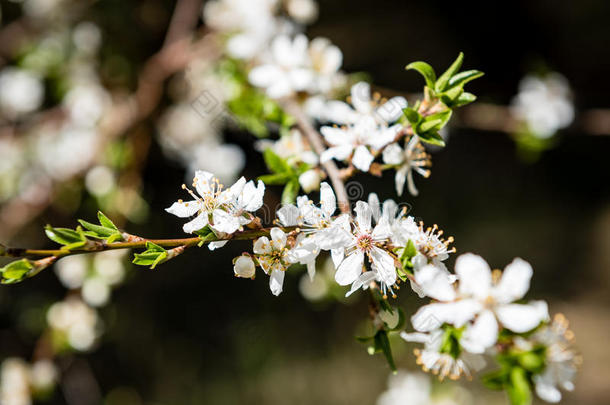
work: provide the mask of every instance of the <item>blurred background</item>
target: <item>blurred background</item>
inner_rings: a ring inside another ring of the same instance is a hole
[[[570,319],[584,362],[573,393],[565,394],[563,404],[600,404],[609,401],[610,337],[610,192],[607,153],[610,149],[608,86],[610,27],[610,3],[604,0],[483,2],[319,0],[319,18],[307,30],[308,35],[329,37],[343,52],[345,72],[366,72],[382,93],[416,93],[422,89],[421,76],[403,69],[408,62],[422,59],[441,70],[462,50],[466,55],[464,68],[483,70],[486,76],[470,84],[480,103],[458,115],[447,135],[447,148],[434,152],[431,178],[417,178],[419,197],[403,196],[415,216],[455,237],[458,253],[470,251],[484,256],[493,268],[502,268],[518,255],[533,264],[534,276],[529,296],[549,300],[551,312],[562,312]],[[0,359],[21,358],[32,362],[50,350],[61,352],[46,327],[55,321],[56,329],[66,327],[66,308],[49,309],[67,296],[82,289],[95,313],[79,307],[70,310],[94,325],[93,332],[69,333],[71,345],[84,350],[67,352],[56,360],[63,376],[60,386],[45,395],[48,404],[168,405],[179,404],[373,404],[385,388],[389,370],[382,356],[368,356],[366,347],[352,338],[361,330],[367,303],[363,293],[345,300],[323,281],[333,275],[321,268],[315,288],[303,282],[303,272],[289,272],[281,296],[270,295],[265,276],[254,281],[234,278],[230,260],[251,247],[248,242],[232,243],[212,255],[206,248],[189,252],[154,270],[130,267],[128,256],[86,258],[46,271],[31,280],[0,288]],[[230,127],[222,132],[222,141],[209,141],[197,157],[178,154],[170,131],[187,132],[202,124],[180,115],[174,96],[183,84],[172,73],[162,85],[158,103],[132,126],[110,121],[98,135],[83,122],[100,119],[102,112],[120,108],[148,68],[146,61],[162,47],[176,2],[161,0],[108,0],[73,2],[0,0],[0,45],[0,243],[11,246],[51,247],[42,230],[45,224],[73,227],[77,218],[92,219],[100,208],[130,233],[152,237],[182,237],[182,223],[163,210],[182,195],[180,188],[194,163],[252,178],[267,171],[250,133]],[[559,72],[569,87],[575,118],[539,139],[507,117],[527,75]],[[391,172],[380,179],[365,175],[356,178],[366,192],[375,191],[383,198],[396,198]],[[503,395],[486,392],[476,380],[460,382],[473,393],[467,404],[507,403]],[[9,88],[19,78],[15,66],[26,67],[43,78],[44,93],[26,80],[12,93]],[[411,344],[395,344],[399,367],[416,370]],[[421,302],[404,294],[397,301],[410,315]],[[281,188],[270,187],[265,198],[271,206],[280,199]],[[68,113],[71,127],[54,131]],[[34,118],[23,114],[33,103],[39,112]],[[169,110],[182,117],[171,121]]]

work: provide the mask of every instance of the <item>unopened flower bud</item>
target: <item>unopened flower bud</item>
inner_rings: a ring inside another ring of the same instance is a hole
[[[255,266],[254,262],[250,256],[242,255],[235,260],[234,265],[234,272],[237,277],[250,278],[254,277],[255,273]]]
[[[320,185],[320,177],[319,173],[315,170],[309,170],[299,175],[299,182],[303,190],[307,193],[314,191],[319,189]]]

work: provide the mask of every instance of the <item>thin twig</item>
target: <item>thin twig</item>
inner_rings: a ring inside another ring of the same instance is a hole
[[[307,138],[315,152],[320,156],[326,149],[321,135],[311,124],[309,120],[300,107],[294,100],[283,100],[282,105],[286,112],[295,118],[298,126]],[[339,209],[344,213],[350,213],[350,204],[345,185],[340,171],[332,160],[321,163],[329,178],[333,186],[337,198]]]

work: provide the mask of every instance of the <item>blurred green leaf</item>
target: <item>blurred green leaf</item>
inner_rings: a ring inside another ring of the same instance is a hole
[[[425,62],[419,61],[415,61],[417,62],[413,62],[406,66],[406,70],[414,70],[420,73],[424,77],[426,84],[429,88],[434,89],[436,80],[436,75],[433,68]]]
[[[18,282],[23,280],[30,270],[34,267],[29,259],[21,259],[20,260],[14,261],[1,268],[0,269],[0,273],[2,273],[2,283],[6,284],[10,284]]]
[[[296,200],[296,198],[300,188],[300,183],[299,185],[298,179],[294,178],[286,184],[282,193],[282,197],[281,198],[282,204],[293,204]]]
[[[440,76],[436,82],[435,88],[436,92],[441,92],[446,89],[450,79],[458,72],[462,64],[464,56],[463,52],[460,52],[457,58],[447,70]]]

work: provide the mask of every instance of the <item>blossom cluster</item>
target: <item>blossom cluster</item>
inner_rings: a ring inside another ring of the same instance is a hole
[[[533,370],[533,380],[540,397],[552,402],[561,395],[556,387],[571,389],[578,358],[566,339],[567,326],[557,322],[551,325],[547,304],[543,301],[524,301],[533,273],[531,265],[520,258],[514,259],[503,271],[491,269],[484,259],[472,253],[461,254],[455,261],[455,273],[450,272],[445,263],[455,249],[450,246],[454,238],[443,239],[443,233],[436,225],[426,228],[391,199],[380,203],[378,196],[372,192],[367,201],[356,201],[353,212],[337,213],[336,197],[330,184],[322,182],[320,186],[320,201],[317,205],[305,195],[297,197],[296,204],[284,204],[276,213],[275,226],[253,241],[252,253],[245,253],[233,260],[235,276],[253,279],[259,266],[268,277],[270,290],[276,296],[282,292],[286,272],[296,264],[305,266],[310,277],[314,279],[317,258],[324,251],[329,252],[335,269],[334,280],[340,286],[350,286],[346,297],[361,289],[379,290],[384,301],[390,295],[395,298],[400,282],[408,280],[414,292],[433,301],[418,309],[411,319],[415,333],[400,333],[405,341],[422,343],[424,347],[415,351],[418,363],[427,371],[453,379],[471,375],[486,365],[483,355],[492,353],[507,345],[521,352],[529,352],[544,347],[542,354],[546,368]],[[193,184],[199,194],[193,201],[175,203],[167,210],[180,217],[197,216],[185,225],[185,232],[201,232],[207,227],[217,236],[224,238],[223,244],[246,225],[261,222],[253,215],[263,204],[264,184],[260,181],[258,187],[242,178],[226,190],[211,173],[198,172]],[[561,372],[553,372],[555,366]]]

